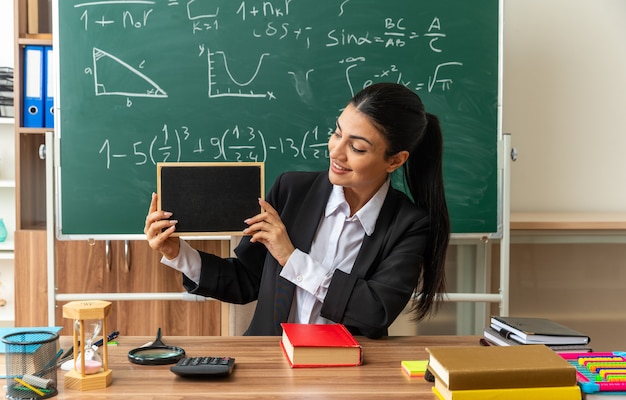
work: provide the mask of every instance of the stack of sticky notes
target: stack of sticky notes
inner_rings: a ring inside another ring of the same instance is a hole
[[[428,366],[428,360],[407,360],[405,361],[401,361],[401,367],[404,372],[410,377],[424,377]]]

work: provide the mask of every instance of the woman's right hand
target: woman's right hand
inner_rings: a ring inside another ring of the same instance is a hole
[[[146,220],[144,231],[148,242],[151,248],[159,252],[168,259],[172,259],[178,256],[180,248],[179,238],[171,236],[176,227],[177,220],[170,220],[172,212],[161,211],[157,210],[157,205],[158,195],[153,192],[148,214]]]

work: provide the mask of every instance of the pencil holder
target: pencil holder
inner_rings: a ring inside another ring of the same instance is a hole
[[[59,357],[58,334],[53,332],[39,331],[18,331],[5,336],[1,339],[6,348],[6,398],[13,399],[43,399],[52,397],[57,394],[57,361]]]

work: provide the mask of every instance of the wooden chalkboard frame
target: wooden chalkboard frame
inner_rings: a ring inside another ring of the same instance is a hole
[[[172,236],[241,236],[245,227],[244,220],[262,211],[257,200],[264,197],[264,163],[258,162],[166,162],[157,164],[157,179],[158,209],[173,212],[172,219],[178,220],[177,229]]]

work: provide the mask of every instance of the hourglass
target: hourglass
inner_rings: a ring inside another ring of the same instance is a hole
[[[75,368],[78,370],[84,371],[84,373],[89,375],[98,372],[102,367],[102,360],[98,352],[98,347],[93,345],[102,330],[103,321],[99,319],[95,320],[87,320],[83,321],[79,320],[75,320],[74,325],[75,331],[80,335],[82,322],[86,325],[84,330],[85,339],[83,343],[81,336],[81,341],[84,345],[79,356],[75,360]],[[84,369],[81,369],[81,365],[84,365]]]
[[[108,351],[107,342],[103,337],[102,357],[98,354],[97,347],[94,346],[94,342],[100,334],[107,331],[106,318],[110,314],[111,302],[94,300],[95,301],[77,301],[68,303],[63,306],[63,317],[74,319],[73,328],[74,368],[65,375],[65,387],[83,390],[106,388],[112,382],[112,371],[108,369]]]

